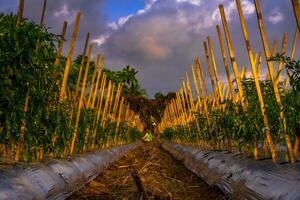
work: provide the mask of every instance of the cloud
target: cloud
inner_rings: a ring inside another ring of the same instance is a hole
[[[224,5],[226,17],[228,21],[230,21],[234,15],[235,12],[237,12],[236,10],[236,6],[235,1],[225,1],[227,2],[222,2]],[[242,0],[241,3],[242,8],[243,12],[243,13],[246,18],[252,15],[255,11],[255,7],[253,3],[248,0]],[[212,18],[215,22],[217,22],[221,21],[221,20],[219,12],[219,8],[217,8],[213,11]]]
[[[276,24],[283,21],[284,18],[282,13],[280,12],[276,9],[274,10],[273,10],[267,18],[272,24]]]
[[[59,33],[64,20],[68,20],[67,41],[65,47],[65,55],[69,47],[69,43],[72,33],[73,23],[77,11],[81,11],[82,15],[78,38],[75,48],[75,54],[81,53],[86,33],[91,32],[91,41],[95,43],[94,53],[102,53],[105,57],[105,66],[110,69],[117,70],[129,64],[139,70],[138,77],[142,85],[152,97],[156,91],[166,92],[178,90],[182,77],[198,55],[202,61],[207,84],[210,84],[203,48],[203,41],[207,40],[206,36],[211,36],[215,53],[219,75],[222,81],[227,81],[215,28],[217,24],[221,25],[219,14],[218,5],[222,3],[224,5],[232,38],[238,66],[246,66],[250,72],[249,63],[236,9],[235,1],[231,0],[144,0],[144,8],[110,23],[107,22],[107,16],[102,15],[103,7],[107,0],[89,0],[88,4],[86,0],[62,0],[58,1],[48,1],[45,22],[52,32]],[[269,41],[276,39],[277,43],[281,42],[284,30],[288,30],[289,38],[287,48],[288,55],[291,48],[292,34],[289,30],[294,30],[296,26],[292,8],[289,1],[273,0],[271,5],[269,1],[261,1],[261,7],[263,11],[263,16]],[[261,40],[258,27],[253,0],[242,0],[242,5],[252,47],[255,53],[262,51]],[[30,19],[39,22],[42,5],[42,0],[31,0],[31,3],[27,3],[23,14]],[[7,0],[0,0],[0,11],[9,13],[12,9],[16,12],[18,0],[10,0],[11,7],[7,6]],[[266,70],[263,64],[262,72]]]

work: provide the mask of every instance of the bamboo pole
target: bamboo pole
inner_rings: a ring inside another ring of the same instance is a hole
[[[224,44],[221,33],[219,25],[217,25],[216,28],[217,29],[217,33],[219,40],[221,50],[223,61],[224,66],[226,73],[228,81],[228,84],[230,92],[231,99],[234,100],[235,97],[234,92],[234,87],[232,81],[231,75],[229,70],[228,63],[226,56],[226,54]]]
[[[255,83],[256,91],[258,96],[260,107],[261,112],[263,119],[263,123],[264,123],[267,141],[270,147],[271,154],[273,162],[276,163],[276,153],[272,138],[271,136],[269,122],[266,111],[265,106],[265,105],[261,90],[255,64],[254,62],[252,50],[250,42],[246,25],[244,18],[242,9],[241,4],[239,0],[236,0],[237,7],[241,26],[245,41],[246,45],[251,68],[252,70],[253,78]],[[258,153],[256,143],[257,143],[255,138],[254,141],[255,145],[254,156],[256,160],[258,157]]]
[[[107,94],[104,107],[102,115],[101,124],[102,127],[104,124],[105,116],[107,113],[106,114],[108,107],[108,105],[110,100],[110,96],[112,91],[111,90],[112,86],[112,82],[110,80],[109,82],[107,92]]]
[[[25,0],[19,0],[19,4],[17,18],[16,25],[18,28],[21,22],[23,17],[24,3]]]
[[[91,81],[89,93],[87,103],[87,108],[91,108],[91,102],[93,97],[94,87],[94,86],[96,79],[97,71],[98,73],[99,59],[100,59],[98,55],[97,57],[97,61],[96,59],[95,67],[93,73],[93,75]]]
[[[278,67],[275,79],[276,86],[278,87],[278,86],[280,82],[281,76],[281,72],[283,68],[283,63],[281,60],[278,65]],[[281,51],[281,55],[284,55],[286,50],[287,41],[288,37],[289,36],[285,33],[283,37]]]
[[[205,54],[207,65],[208,70],[210,79],[211,80],[211,84],[213,92],[215,99],[219,99],[218,98],[220,94],[218,95],[216,92],[216,87],[213,75],[212,68],[210,62],[210,57],[208,51],[207,43],[205,42],[203,42]]]
[[[117,120],[117,131],[119,131],[119,126],[121,122],[121,115],[123,111],[124,101],[125,100],[124,97],[121,97],[121,100],[118,113]]]
[[[70,149],[70,155],[73,155],[74,149],[76,144],[78,129],[78,127],[80,119],[80,114],[83,102],[83,100],[85,93],[86,84],[88,76],[90,62],[92,51],[92,45],[90,45],[88,52],[88,57],[86,65],[85,72],[82,84],[80,96],[78,107],[78,108],[75,125],[74,132],[72,138]]]
[[[283,130],[286,143],[291,161],[291,163],[295,163],[295,156],[294,158],[293,148],[291,143],[290,138],[287,132],[287,128],[286,119],[284,114],[284,110],[283,105],[281,101],[280,93],[278,88],[274,82],[273,66],[273,62],[267,61],[270,56],[269,47],[267,38],[263,21],[261,9],[258,0],[255,0],[255,5],[257,16],[259,28],[263,45],[265,54],[266,61],[267,63],[268,69],[272,83],[275,96],[277,104],[278,104],[280,111],[280,119],[283,124]]]
[[[76,83],[75,92],[73,100],[74,104],[77,100],[78,96],[78,90],[80,85],[82,73],[86,55],[87,48],[89,43],[90,33],[87,33],[85,42],[84,49],[82,55],[81,61],[79,69],[79,71]]]
[[[101,93],[99,99],[98,97],[98,102],[97,104],[98,108],[96,118],[94,120],[93,125],[93,129],[91,145],[91,149],[94,149],[95,145],[95,139],[97,132],[97,128],[99,123],[101,111],[103,98],[104,96],[105,87],[106,83],[106,77],[105,73],[104,73],[101,83],[100,91]]]
[[[46,10],[47,0],[44,0],[42,13],[40,21],[40,26],[42,26],[44,21],[45,12]]]
[[[204,109],[204,113],[208,122],[210,121],[209,119],[209,115],[207,106],[205,92],[203,86],[202,87],[201,73],[199,69],[199,64],[198,66],[196,62],[197,76],[199,83],[200,89],[202,94],[203,104]],[[205,80],[202,81],[205,82]]]
[[[67,28],[67,23],[68,22],[64,21],[62,30],[61,35],[61,37],[59,43],[57,52],[54,64],[54,66],[58,66],[62,52],[63,47],[65,39],[65,36]]]
[[[300,10],[299,1],[297,0],[291,0],[292,4],[295,17],[298,29],[300,32]]]
[[[257,70],[257,75],[259,79],[260,76],[261,67],[262,59],[262,52],[259,52],[258,60],[256,68]]]
[[[196,91],[197,97],[197,101],[200,106],[201,103],[200,93],[199,90],[197,80],[195,72],[194,67],[195,66],[191,65],[192,76],[193,78],[194,86]]]
[[[219,9],[222,21],[224,31],[228,49],[230,57],[233,70],[235,76],[236,84],[237,84],[239,99],[244,110],[246,107],[244,103],[244,97],[243,90],[240,78],[238,71],[237,63],[236,62],[235,55],[232,43],[231,37],[229,33],[229,30],[223,5],[219,5]]]
[[[198,56],[195,60],[195,64],[199,71],[201,76],[201,80],[203,81],[202,86],[204,90],[204,94],[208,94],[207,88],[204,76],[202,69],[202,66],[201,61],[199,57]]]
[[[117,111],[118,105],[120,102],[121,93],[122,89],[122,84],[119,83],[117,89],[117,91],[115,101],[113,105],[113,113],[116,114],[117,114]],[[115,117],[117,117],[116,115]]]
[[[299,35],[299,29],[296,27],[294,35],[292,49],[291,48],[290,57],[292,61],[294,58],[295,51],[297,46],[297,43]],[[289,85],[289,74],[288,69],[286,69],[287,73],[285,78],[284,85],[285,90],[287,90]]]
[[[25,118],[23,118],[21,124],[20,130],[20,134],[18,142],[17,149],[15,156],[15,160],[18,161],[19,161],[24,147],[25,133],[26,126],[26,122]],[[24,107],[23,111],[25,115],[28,111],[29,97],[28,93],[25,99]]]
[[[65,96],[65,92],[67,84],[68,75],[69,75],[70,68],[72,61],[73,53],[77,36],[78,31],[80,22],[81,13],[79,11],[76,16],[73,32],[73,33],[70,46],[68,55],[66,65],[64,72],[62,84],[61,86],[59,98],[60,102],[61,102],[64,100]]]
[[[212,62],[213,68],[214,73],[217,85],[217,87],[220,99],[222,100],[223,99],[221,87],[218,73],[217,65],[216,63],[214,51],[212,43],[210,36],[208,36],[207,39],[209,50]]]
[[[103,62],[103,58],[100,54],[99,57],[100,55],[99,61],[100,69],[97,76],[95,87],[94,91],[94,95],[92,99],[92,107],[94,107],[96,98],[97,96],[100,78],[102,74],[103,70],[103,64],[104,66]]]

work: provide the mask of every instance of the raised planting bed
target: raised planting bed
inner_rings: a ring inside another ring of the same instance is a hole
[[[161,146],[172,155],[179,160],[191,171],[207,182],[210,185],[215,185],[219,187],[221,191],[232,196],[235,199],[272,199],[289,200],[300,199],[300,164],[298,163],[293,165],[287,164],[280,164],[274,165],[271,160],[267,160],[255,161],[248,158],[241,154],[236,154],[225,151],[212,151],[204,150],[182,145],[165,142]]]
[[[113,148],[98,151],[81,155],[78,155],[68,159],[55,159],[48,162],[28,165],[24,165],[18,164],[12,167],[0,166],[0,200],[23,199],[21,200],[32,199],[64,199],[71,195],[74,192],[81,188],[87,183],[95,178],[109,166],[121,158],[126,153],[136,148],[142,144],[142,142],[138,141],[134,143]]]

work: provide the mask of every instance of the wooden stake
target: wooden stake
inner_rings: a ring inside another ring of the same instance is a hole
[[[255,5],[257,16],[259,28],[263,45],[265,54],[265,56],[269,72],[272,83],[275,96],[277,104],[278,104],[280,111],[280,119],[283,124],[283,130],[287,147],[290,155],[291,163],[295,163],[295,159],[293,151],[293,147],[292,147],[289,135],[287,133],[287,128],[286,119],[284,115],[284,109],[282,104],[280,95],[279,90],[274,81],[273,66],[273,62],[267,60],[270,56],[269,47],[267,38],[263,22],[261,9],[258,0],[255,0]]]
[[[18,28],[21,22],[23,17],[24,3],[25,0],[19,0],[19,6],[18,10],[17,19],[16,25]]]
[[[236,62],[235,55],[234,51],[230,34],[229,35],[229,30],[223,5],[219,5],[219,9],[222,21],[224,31],[228,49],[230,57],[233,70],[235,77],[235,78],[237,85],[239,97],[241,104],[245,110],[246,107],[244,103],[244,97],[243,90],[240,78],[238,71],[237,63]]]
[[[227,61],[225,49],[224,44],[221,33],[219,25],[216,26],[218,36],[221,49],[221,50],[223,61],[224,66],[226,73],[228,81],[228,84],[230,92],[231,99],[234,100],[235,96],[234,93],[234,89],[231,76],[228,65],[228,61]]]
[[[213,75],[212,68],[210,62],[210,57],[208,51],[207,43],[205,42],[203,42],[205,54],[207,65],[208,70],[210,79],[211,80],[211,84],[213,92],[215,99],[218,99],[219,96],[218,95],[216,92],[216,87]]]
[[[214,73],[216,79],[218,92],[219,94],[219,96],[221,100],[223,99],[221,87],[219,79],[218,71],[216,62],[215,57],[214,51],[212,43],[210,36],[207,37],[207,38],[210,54],[212,62]]]
[[[291,0],[293,6],[293,10],[295,15],[296,23],[297,23],[298,31],[300,31],[300,10],[299,1],[297,0]]]
[[[46,10],[47,0],[44,0],[42,13],[40,21],[40,26],[42,26],[44,21],[45,12]]]
[[[54,66],[56,66],[57,67],[60,61],[60,59],[62,52],[63,47],[65,39],[65,36],[67,28],[67,23],[68,22],[64,21],[62,30],[61,35],[60,41],[58,46],[58,50],[56,56],[55,63],[54,61]]]
[[[81,62],[80,64],[79,71],[76,83],[75,92],[73,100],[74,104],[77,100],[78,96],[78,90],[80,85],[82,73],[85,60],[87,48],[89,43],[90,33],[87,33],[85,42],[84,49],[82,55]]]
[[[299,32],[298,28],[296,27],[294,36],[293,43],[290,55],[290,57],[293,61],[294,58],[294,56],[296,49],[298,40]],[[284,83],[286,91],[288,89],[289,83],[289,77],[288,73],[289,75],[288,68],[287,70],[286,68],[287,72]]]
[[[283,62],[280,61],[278,65],[278,67],[275,79],[276,84],[277,88],[280,82],[281,77],[281,73],[283,66]],[[281,55],[284,55],[286,50],[287,41],[288,35],[286,34],[285,33],[282,41]]]
[[[97,57],[97,61],[96,61],[94,70],[90,86],[90,90],[89,92],[87,104],[87,108],[91,108],[91,103],[93,95],[94,90],[94,86],[96,79],[96,75],[98,71],[99,59],[100,59],[98,55]]]
[[[200,72],[201,78],[200,80],[204,81],[203,82],[202,86],[204,90],[204,94],[208,94],[207,88],[203,72],[202,68],[203,69],[200,58],[198,56],[195,60],[195,64],[199,72]]]
[[[20,134],[18,142],[17,149],[15,156],[15,160],[18,161],[19,161],[22,154],[23,148],[24,148],[25,132],[26,126],[26,122],[25,118],[23,118],[21,123]],[[24,108],[23,111],[25,115],[28,111],[29,100],[29,96],[28,94],[25,98]]]
[[[70,154],[73,155],[74,149],[76,144],[78,129],[78,127],[80,119],[80,114],[83,102],[83,100],[85,92],[86,84],[88,76],[89,69],[91,56],[92,52],[92,45],[90,45],[88,53],[88,57],[86,65],[85,72],[82,84],[80,96],[78,108],[75,125],[74,130],[74,131],[70,148]]]
[[[68,77],[70,69],[70,68],[72,61],[73,53],[76,41],[78,31],[80,22],[80,18],[81,14],[79,11],[76,16],[73,32],[73,33],[70,46],[68,55],[66,65],[64,72],[63,79],[60,91],[59,99],[61,103],[63,101],[65,97],[65,93],[67,82]]]
[[[247,49],[249,59],[252,71],[253,77],[255,84],[258,97],[259,100],[261,113],[263,117],[263,120],[266,132],[266,137],[270,147],[273,162],[276,163],[276,153],[272,138],[271,136],[269,123],[267,115],[265,108],[265,106],[261,90],[257,73],[255,64],[254,62],[252,50],[249,38],[247,29],[244,18],[242,9],[241,4],[239,0],[236,0],[237,7],[240,21],[245,41]],[[254,150],[254,155],[257,156],[257,149]],[[255,147],[256,148],[257,148],[256,143],[256,138],[254,139]]]
[[[98,73],[95,87],[94,91],[94,95],[92,101],[92,107],[94,107],[96,98],[97,97],[98,89],[100,88],[98,88],[101,75],[102,75],[103,69],[103,58],[100,54],[99,57],[100,55],[99,60],[100,69]]]

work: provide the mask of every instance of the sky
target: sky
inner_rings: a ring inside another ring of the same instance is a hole
[[[48,0],[45,21],[45,25],[49,27],[49,31],[57,34],[61,32],[63,21],[68,21],[67,42],[64,48],[64,53],[67,54],[75,17],[77,11],[81,11],[82,15],[75,51],[75,55],[82,52],[86,33],[91,32],[91,40],[94,44],[94,55],[99,53],[105,56],[105,67],[116,71],[129,64],[140,72],[137,75],[142,87],[146,90],[150,97],[159,92],[177,91],[180,85],[181,79],[190,68],[195,57],[199,56],[202,62],[207,83],[209,83],[209,78],[205,61],[203,43],[210,35],[213,45],[221,81],[226,82],[226,77],[215,27],[217,24],[221,25],[218,9],[219,3],[224,5],[239,69],[243,66],[247,67],[250,74],[249,62],[234,0]],[[280,52],[282,38],[285,31],[288,35],[287,55],[289,54],[296,24],[290,0],[260,0],[263,16],[270,46],[273,40],[277,41],[277,52]],[[262,50],[261,42],[253,0],[241,0],[252,46],[256,53]],[[43,0],[25,0],[24,17],[39,23]],[[0,12],[8,13],[12,12],[17,13],[18,0],[0,0]],[[266,69],[264,65],[262,69],[264,75]],[[295,55],[300,53],[298,47]]]

